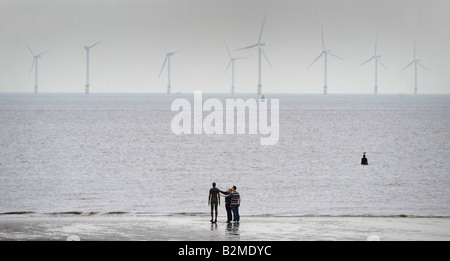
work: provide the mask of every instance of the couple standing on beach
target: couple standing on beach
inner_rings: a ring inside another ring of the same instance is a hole
[[[220,196],[225,197],[225,206],[227,213],[227,223],[229,223],[233,220],[235,222],[239,222],[240,218],[239,213],[239,209],[241,201],[239,193],[236,190],[236,185],[231,188],[227,188],[227,191],[220,191],[216,186],[215,182],[211,185],[214,186],[210,190],[208,199],[208,203],[211,207],[211,222],[213,223],[217,222],[218,209],[218,205],[220,205]],[[213,219],[215,210],[215,220]]]

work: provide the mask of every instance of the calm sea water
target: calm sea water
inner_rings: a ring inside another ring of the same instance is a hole
[[[214,180],[222,190],[235,184],[242,197],[241,215],[389,215],[450,216],[450,96],[413,95],[266,95],[267,99],[277,98],[280,102],[280,139],[276,146],[260,146],[260,135],[174,135],[169,124],[176,113],[169,110],[175,97],[193,100],[193,94],[166,95],[160,94],[0,94],[0,213],[17,212],[31,212],[37,214],[72,212],[173,214],[178,213],[208,213],[208,192]],[[252,95],[205,95],[204,98],[258,98]],[[367,152],[370,166],[360,166],[362,152]],[[225,212],[221,205],[221,216]]]

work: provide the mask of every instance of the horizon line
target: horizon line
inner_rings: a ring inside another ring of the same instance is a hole
[[[328,96],[321,93],[305,93],[283,92],[267,92],[260,95],[256,94],[252,92],[234,93],[234,94],[227,92],[206,92],[202,90],[193,90],[195,91],[181,92],[176,92],[169,94],[165,92],[103,92],[92,92],[88,94],[84,92],[48,92],[42,91],[38,93],[31,92],[11,91],[0,91],[0,94],[30,94],[34,95],[45,94],[78,94],[87,96],[91,95],[106,94],[162,94],[168,96],[174,96],[184,94],[192,94],[196,91],[200,91],[205,94],[217,94],[234,96],[239,95],[252,95],[259,96],[268,94],[275,95],[313,95]],[[410,95],[414,96],[427,95],[450,95],[450,93],[422,93],[418,94],[410,93],[380,93],[376,94],[370,93],[363,93],[350,92],[346,93],[328,93],[328,95],[368,95],[372,96],[385,95]]]

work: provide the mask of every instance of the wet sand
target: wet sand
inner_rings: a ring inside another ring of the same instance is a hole
[[[228,224],[223,220],[211,225],[208,216],[155,216],[99,215],[88,216],[78,215],[48,216],[34,216],[8,215],[0,217],[0,240],[9,240],[32,241],[38,240],[63,241],[70,239],[86,241],[135,241],[139,240],[150,241],[283,241],[326,240],[339,241],[343,240],[365,241],[369,239],[386,241],[433,240],[450,240],[450,218],[386,217],[263,217],[243,216],[239,224]]]

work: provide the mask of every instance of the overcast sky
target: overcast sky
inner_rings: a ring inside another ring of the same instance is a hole
[[[28,77],[33,58],[26,48],[25,41],[37,53],[50,49],[39,61],[39,92],[84,92],[85,78],[85,50],[82,46],[104,41],[90,51],[91,65],[90,92],[166,92],[167,70],[158,78],[165,56],[165,51],[181,51],[172,58],[172,92],[190,92],[195,90],[224,93],[230,91],[231,79],[230,70],[224,75],[229,58],[224,45],[225,40],[232,50],[256,43],[265,14],[267,19],[262,39],[266,44],[265,51],[273,67],[264,62],[262,79],[263,93],[323,93],[323,59],[306,69],[322,50],[320,30],[323,24],[326,47],[345,60],[341,61],[329,56],[328,93],[373,93],[374,81],[374,63],[358,66],[374,55],[375,37],[379,33],[378,52],[389,70],[379,67],[379,93],[414,93],[414,67],[399,71],[413,60],[414,38],[417,43],[417,55],[429,71],[419,68],[419,93],[450,93],[450,1],[446,0],[199,0],[92,0],[86,1],[64,0],[1,0],[0,5],[0,92],[34,92],[34,75]],[[246,59],[236,61],[236,93],[255,93],[257,81],[257,48],[233,53]]]

